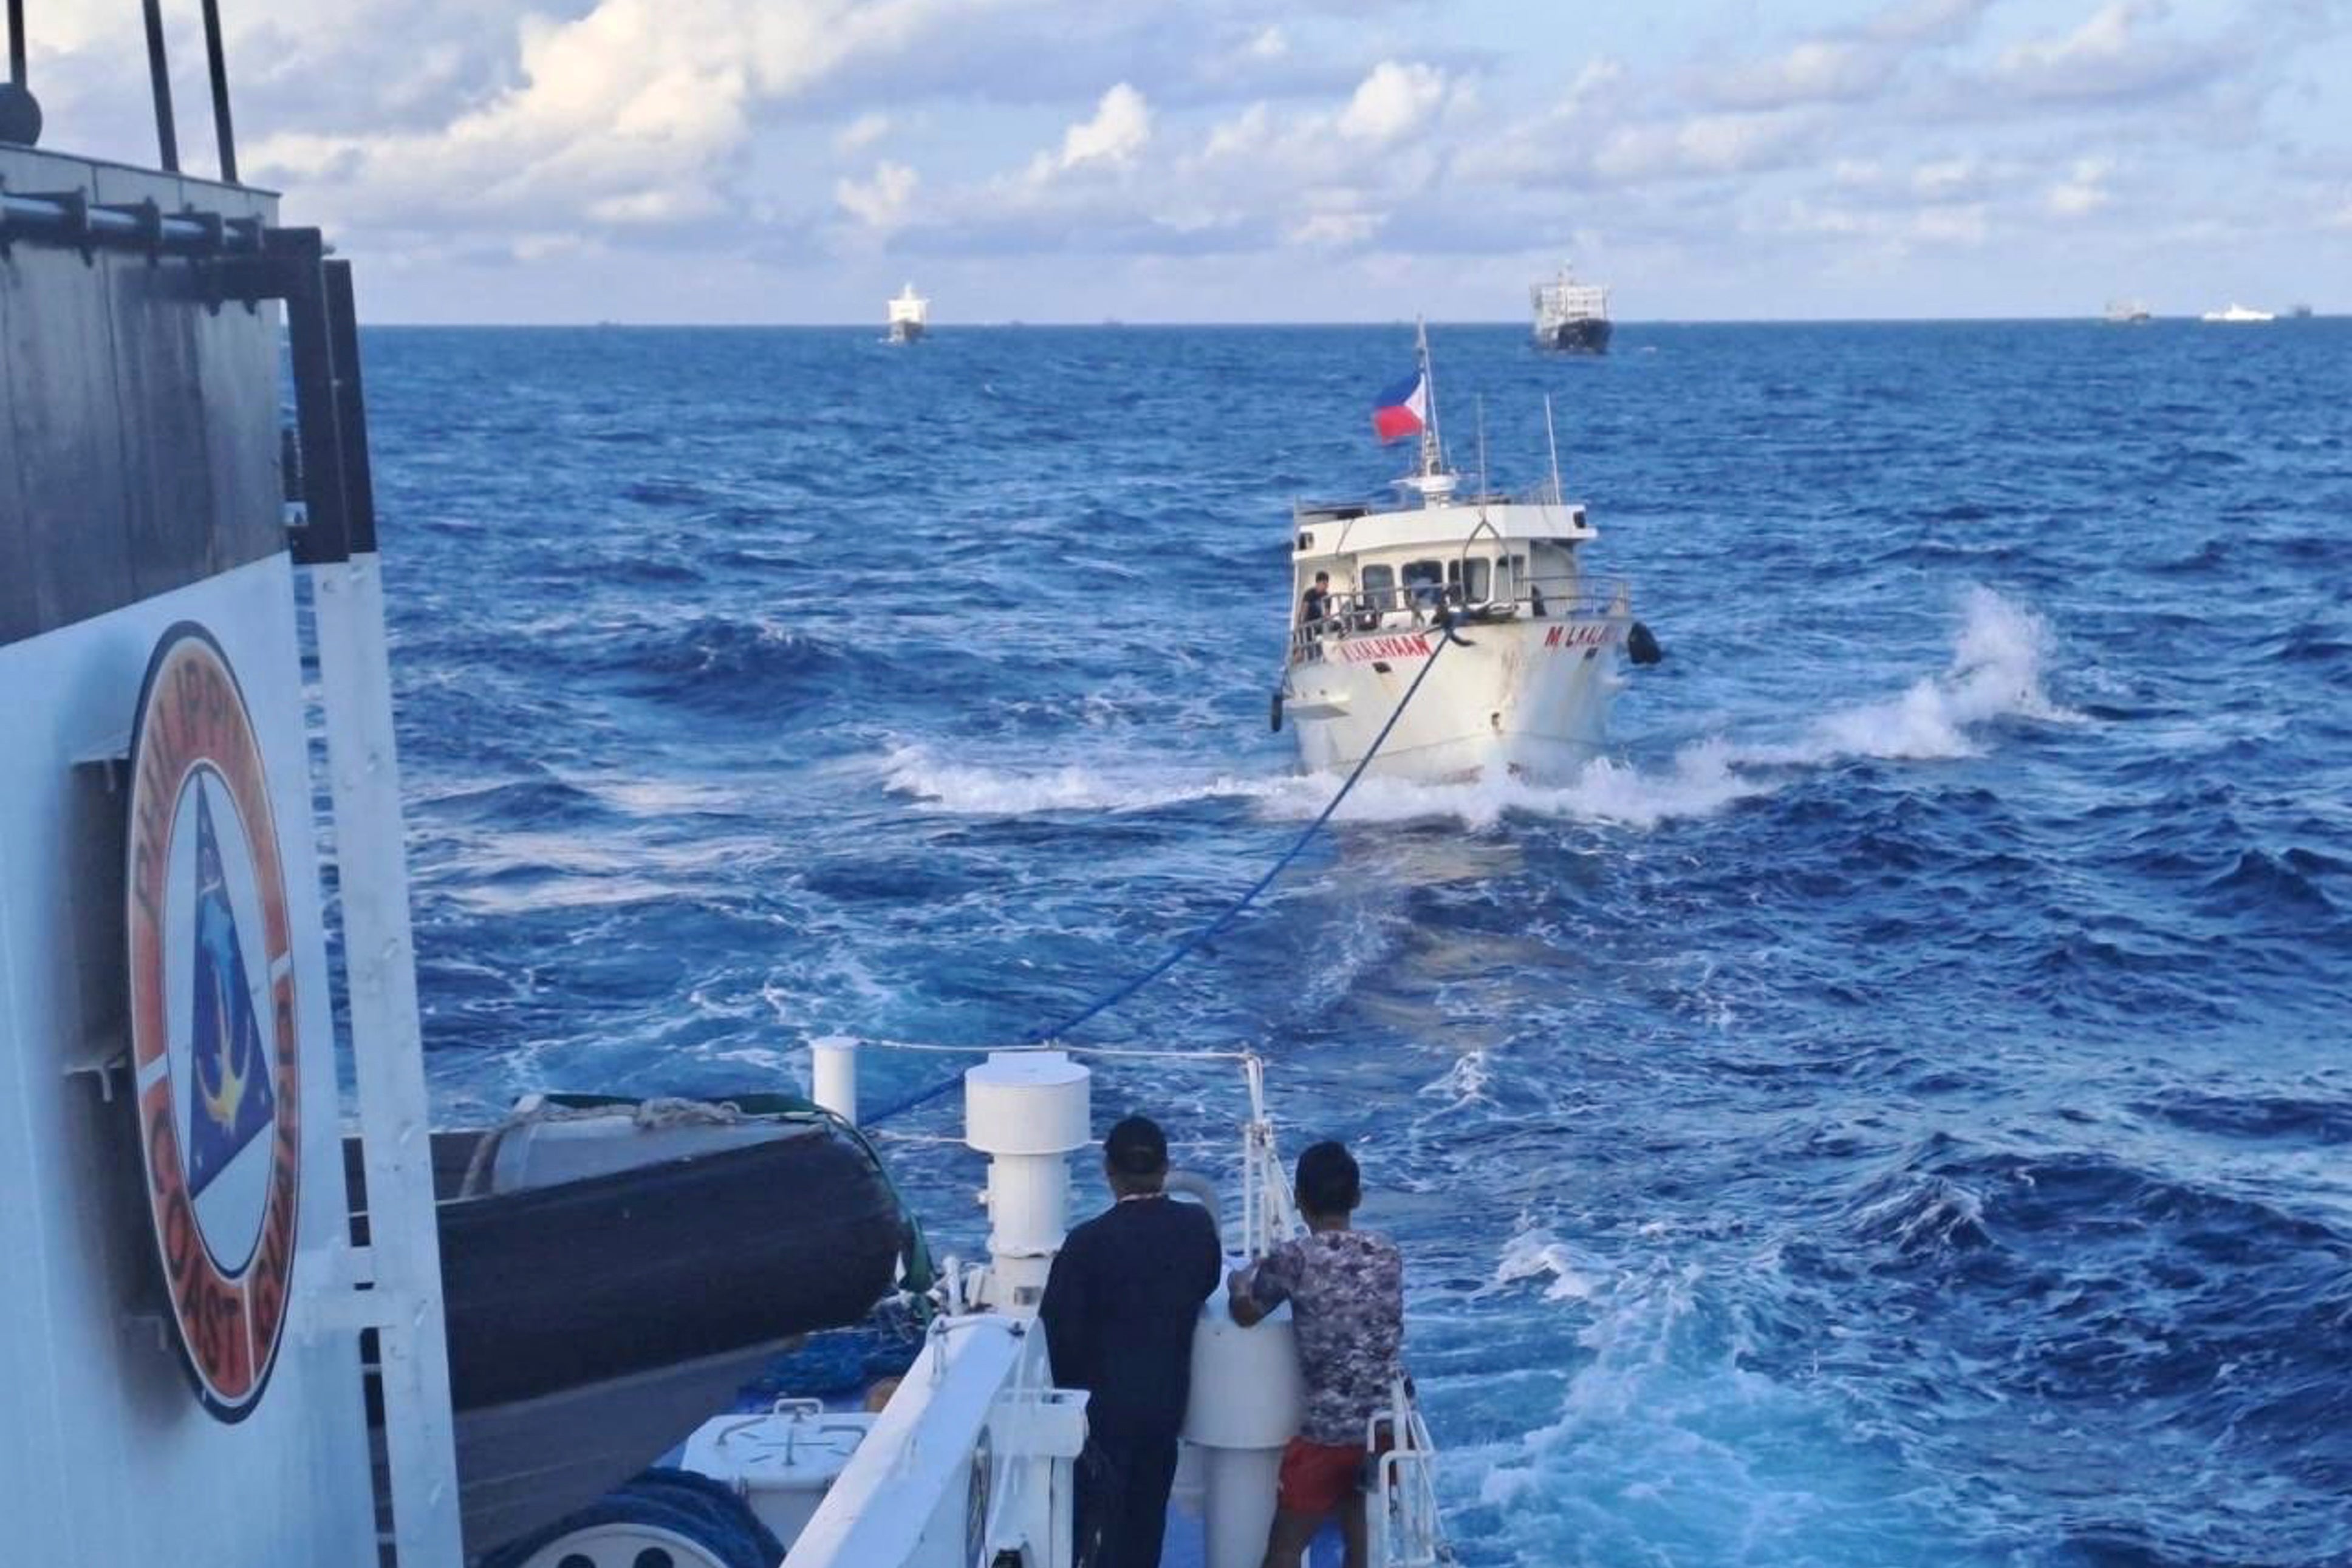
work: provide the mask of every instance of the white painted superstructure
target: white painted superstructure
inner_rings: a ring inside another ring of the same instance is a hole
[[[910,280],[904,285],[900,293],[887,302],[887,318],[889,340],[898,343],[913,342],[927,331],[929,299],[917,294]]]
[[[1571,775],[1603,750],[1611,704],[1621,683],[1618,656],[1633,622],[1626,584],[1584,573],[1575,550],[1596,537],[1582,507],[1549,496],[1512,498],[1440,496],[1386,511],[1300,507],[1292,548],[1294,609],[1283,715],[1296,729],[1301,764],[1311,772],[1349,768],[1365,756],[1424,664],[1452,640],[1373,759],[1370,772],[1426,781],[1464,779],[1490,772],[1556,779]],[[1303,602],[1318,571],[1329,571],[1334,600],[1325,617],[1308,622]]]
[[[2233,302],[2222,309],[2204,312],[2200,318],[2201,322],[2221,324],[2244,324],[2271,322],[2275,319],[2274,313],[2255,308]]]
[[[1569,265],[1563,263],[1553,279],[1532,286],[1530,292],[1534,340],[1539,347],[1575,352],[1605,353],[1612,332],[1607,287],[1578,281]]]

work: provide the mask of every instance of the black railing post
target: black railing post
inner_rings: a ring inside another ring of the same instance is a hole
[[[231,185],[239,183],[235,150],[235,141],[218,0],[203,0],[202,9],[221,181]]]
[[[377,549],[374,505],[351,262],[331,258],[324,262],[324,283],[335,378],[336,405],[340,455],[343,466],[344,523],[352,553],[372,553]]]
[[[168,67],[160,0],[144,0],[143,5],[152,88],[157,127],[161,167],[165,171],[177,173],[179,163]]]
[[[350,485],[345,469],[332,317],[320,238],[316,229],[270,230],[266,242],[268,255],[282,270],[275,281],[285,304],[307,524],[293,545],[296,563],[307,566],[347,560],[353,550],[349,512]]]
[[[27,45],[25,27],[23,0],[7,0],[7,19],[9,30],[9,68],[11,83],[21,89],[27,87]]]

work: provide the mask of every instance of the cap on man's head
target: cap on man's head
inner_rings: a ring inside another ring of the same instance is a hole
[[[1163,1132],[1154,1122],[1139,1114],[1123,1119],[1112,1128],[1103,1143],[1106,1163],[1114,1170],[1129,1176],[1148,1176],[1163,1173],[1168,1166],[1168,1146]]]

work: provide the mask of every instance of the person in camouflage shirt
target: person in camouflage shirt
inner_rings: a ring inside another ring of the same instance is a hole
[[[1228,1281],[1231,1315],[1247,1328],[1287,1301],[1291,1303],[1306,1399],[1300,1432],[1285,1451],[1264,1568],[1293,1568],[1326,1517],[1339,1515],[1349,1568],[1364,1568],[1367,1553],[1364,1490],[1369,1422],[1389,1404],[1394,1380],[1402,1375],[1402,1260],[1395,1245],[1379,1234],[1353,1229],[1349,1218],[1362,1197],[1360,1167],[1342,1144],[1326,1141],[1304,1151],[1297,1168],[1296,1196],[1310,1233],[1282,1244]]]

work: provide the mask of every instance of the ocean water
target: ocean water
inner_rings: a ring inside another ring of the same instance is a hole
[[[1626,679],[1609,760],[1556,785],[1364,786],[1294,872],[1228,937],[1087,1031],[1091,1044],[1262,1051],[1286,1144],[1348,1137],[1411,1268],[1411,1354],[1440,1444],[1456,1547],[1473,1565],[2352,1563],[2352,322],[2245,329],[2037,324],[1624,327],[1606,361],[1541,359],[1504,326],[1436,329],[1437,380],[1456,461],[1513,485],[1539,477],[1549,392],[1569,486],[1603,532],[1589,564],[1627,577],[1668,658]],[[488,1116],[526,1087],[709,1091],[801,1078],[809,1038],[832,1031],[961,1044],[1013,1041],[1143,965],[1250,881],[1328,798],[1265,722],[1282,644],[1289,500],[1373,490],[1395,465],[1369,439],[1369,396],[1410,366],[1410,329],[947,329],[908,352],[859,331],[377,330],[366,340],[432,1077],[444,1115]],[[1230,1173],[1237,1081],[1223,1063],[1100,1064],[1096,1112],[1160,1114],[1194,1165]],[[943,1245],[980,1250],[973,1166],[935,1142],[889,1145]],[[872,1055],[869,1105],[937,1080],[939,1058]],[[954,1131],[952,1098],[890,1124],[920,1136]]]

